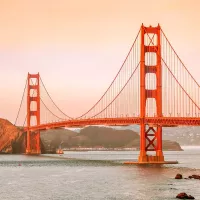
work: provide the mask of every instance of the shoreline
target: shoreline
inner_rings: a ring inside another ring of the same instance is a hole
[[[140,149],[134,148],[63,148],[63,151],[140,151]],[[162,150],[165,151],[184,151],[183,149],[181,150],[167,149],[169,150]]]

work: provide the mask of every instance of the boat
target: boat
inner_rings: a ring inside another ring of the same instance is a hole
[[[64,154],[64,151],[60,148],[59,147],[56,151],[56,154]]]
[[[64,152],[62,148],[61,147],[62,141],[61,144],[60,144],[58,149],[56,149],[56,154],[64,154]]]

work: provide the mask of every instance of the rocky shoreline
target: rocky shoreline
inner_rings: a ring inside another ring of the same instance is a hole
[[[186,178],[183,178],[183,175],[179,173],[175,176],[175,179],[180,179],[178,180],[183,179],[187,179],[185,180],[190,179],[195,179],[200,180],[200,175],[196,175],[196,174],[191,175]],[[183,192],[179,193],[176,197],[176,198],[181,199],[196,199],[191,195],[186,194],[188,193]]]

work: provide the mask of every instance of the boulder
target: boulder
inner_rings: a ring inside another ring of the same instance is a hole
[[[175,177],[175,179],[182,179],[182,177],[183,179],[182,174],[177,174]]]
[[[200,175],[193,175],[191,176],[187,177],[191,179],[193,178],[194,179],[199,179],[200,181]]]
[[[176,198],[181,199],[195,199],[193,196],[189,195],[188,195],[185,193],[179,193],[176,197]]]
[[[195,199],[193,196],[189,195],[188,195],[187,199]]]

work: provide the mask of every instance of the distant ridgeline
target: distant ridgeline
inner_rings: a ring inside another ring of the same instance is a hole
[[[42,153],[55,153],[56,149],[61,145],[62,148],[78,148],[76,147],[91,148],[101,147],[108,148],[134,148],[139,149],[140,145],[140,139],[139,134],[131,130],[116,130],[112,128],[92,126],[84,128],[78,133],[77,132],[65,129],[59,129],[43,131],[41,133],[41,149]],[[9,122],[9,121],[4,119],[0,119],[0,152],[5,153],[24,153],[25,151],[26,137],[26,133],[23,133],[21,127],[16,127]],[[180,146],[177,142],[167,140],[163,140],[163,150],[182,150]]]

